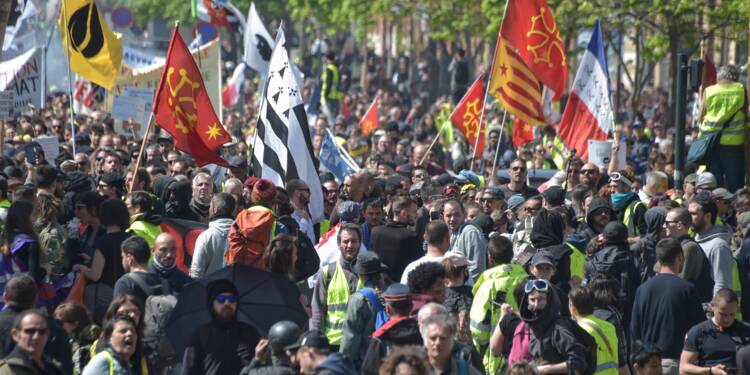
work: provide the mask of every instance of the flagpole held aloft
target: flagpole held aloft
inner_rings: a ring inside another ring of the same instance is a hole
[[[446,126],[452,126],[452,124],[443,124],[440,128],[438,132],[422,158],[418,164],[418,165],[422,165],[428,156],[432,148],[434,147],[443,131]]]
[[[129,193],[133,192],[133,189],[137,182],[138,178],[138,170],[141,164],[141,160],[144,158],[145,154],[144,155],[145,146],[148,142],[148,138],[154,122],[154,113],[152,110],[150,113],[148,122],[141,145],[137,160],[133,171],[133,175],[128,191]],[[133,129],[132,124],[131,125],[131,129]]]
[[[70,58],[66,59],[66,63],[68,78],[69,104],[70,118],[71,135],[72,145],[72,152],[75,157],[76,152],[75,135],[74,106],[73,87],[71,68],[71,63]],[[67,14],[67,10],[65,6],[65,1],[61,1],[61,11],[63,14],[63,18],[67,24],[68,20]],[[65,39],[67,45],[65,46],[66,50],[70,50],[70,36]],[[65,28],[60,27],[60,33],[67,32],[67,25]]]
[[[499,158],[498,155],[502,138],[504,132],[506,119],[507,119],[507,115],[508,111],[504,110],[503,116],[501,121],[501,125],[500,132],[498,137],[498,141],[495,152],[492,169],[491,170],[490,179],[488,183],[492,181],[495,177],[496,165]]]

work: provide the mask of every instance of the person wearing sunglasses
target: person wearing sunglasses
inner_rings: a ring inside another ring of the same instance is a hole
[[[516,159],[511,162],[508,172],[511,180],[506,184],[500,186],[500,189],[503,193],[506,200],[516,194],[521,194],[526,199],[539,194],[538,190],[527,185],[527,167],[525,162],[520,159]]]
[[[633,244],[639,240],[641,235],[646,233],[647,228],[644,216],[647,209],[646,204],[641,201],[636,193],[632,191],[631,186],[633,182],[624,171],[610,173],[610,179],[609,186],[612,192],[611,197],[611,202],[618,219],[622,223],[628,228],[628,243]]]
[[[63,370],[47,358],[44,354],[44,349],[50,335],[47,318],[39,310],[25,310],[17,316],[14,322],[14,326],[11,331],[12,339],[16,346],[12,352],[0,362],[0,373],[17,374],[63,374]]]
[[[209,283],[206,288],[208,308],[212,320],[195,330],[184,352],[183,369],[183,374],[239,374],[245,366],[249,365],[254,356],[254,349],[260,340],[257,330],[250,325],[238,320],[237,315],[240,302],[238,288],[228,279],[219,279]]]
[[[692,220],[688,209],[684,207],[678,207],[668,211],[664,223],[665,235],[680,242],[685,261],[683,269],[680,273],[680,277],[694,285],[700,302],[709,302],[713,295],[713,282],[711,270],[711,264],[699,245],[692,239],[689,233],[692,224]],[[661,266],[657,262],[657,269]]]

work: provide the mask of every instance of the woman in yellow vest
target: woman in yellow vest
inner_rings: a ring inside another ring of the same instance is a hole
[[[128,316],[117,316],[109,322],[104,328],[102,338],[106,343],[104,350],[95,355],[84,369],[82,375],[100,375],[109,374],[109,375],[138,374],[136,370],[131,368],[130,362],[136,351],[138,340],[138,335],[135,321]]]
[[[715,175],[719,186],[725,187],[730,191],[735,191],[744,185],[745,177],[745,149],[744,151],[747,111],[748,104],[744,85],[738,81],[740,70],[735,65],[727,65],[719,68],[717,74],[717,84],[707,87],[704,91],[703,105],[701,116],[700,135],[721,132],[719,143],[711,153],[707,169]]]

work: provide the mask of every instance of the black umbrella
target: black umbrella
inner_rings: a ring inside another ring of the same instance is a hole
[[[238,319],[255,327],[261,337],[265,337],[272,324],[282,320],[291,320],[303,328],[306,324],[308,317],[300,301],[300,294],[296,285],[289,279],[281,275],[268,272],[249,266],[236,265],[232,267],[226,267],[214,273],[190,283],[184,286],[166,327],[167,335],[180,357],[195,331],[203,325],[212,321],[208,303],[207,287],[210,282],[219,279],[232,280],[239,292]]]

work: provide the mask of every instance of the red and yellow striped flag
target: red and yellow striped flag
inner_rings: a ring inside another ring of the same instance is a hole
[[[490,80],[489,93],[500,101],[504,108],[521,120],[531,125],[544,124],[544,114],[542,106],[542,92],[540,83],[532,72],[525,64],[516,51],[502,36],[498,35],[496,48]]]

